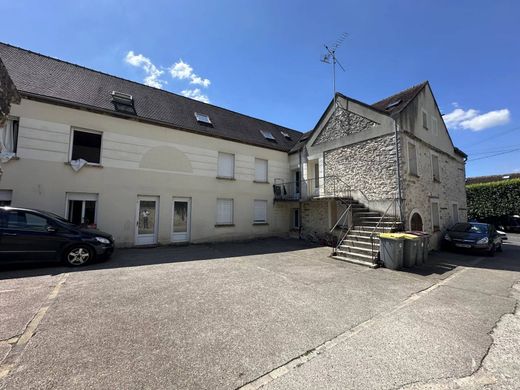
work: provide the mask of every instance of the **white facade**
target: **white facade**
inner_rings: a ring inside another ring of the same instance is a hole
[[[287,232],[291,223],[289,209],[273,207],[273,179],[290,180],[289,155],[285,152],[225,140],[85,111],[23,99],[20,105],[13,105],[10,115],[19,118],[17,157],[3,164],[4,173],[0,182],[0,193],[11,195],[11,205],[42,209],[70,218],[71,209],[97,227],[112,234],[119,246],[126,246],[178,242],[197,242],[256,237]],[[73,133],[75,129],[101,135],[101,151],[99,164],[87,164],[76,172],[71,166]],[[232,216],[224,223],[219,223],[230,208]],[[219,154],[227,157],[222,160],[226,165],[219,168]],[[219,199],[232,200],[219,208]],[[223,178],[218,178],[220,168],[225,174]],[[95,202],[95,212],[93,217],[91,202]],[[257,180],[267,175],[267,181]],[[262,216],[266,221],[258,221]]]

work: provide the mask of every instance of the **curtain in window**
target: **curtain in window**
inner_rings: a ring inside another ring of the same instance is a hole
[[[17,128],[16,123],[12,120],[8,120],[3,128],[0,128],[0,160],[5,163],[15,156],[16,151],[17,133]]]

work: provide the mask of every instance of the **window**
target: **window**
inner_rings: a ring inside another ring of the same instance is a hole
[[[217,199],[216,225],[233,225],[233,199]]]
[[[438,122],[436,117],[432,116],[431,119],[431,125],[432,133],[435,137],[438,136]]]
[[[0,206],[10,206],[12,201],[12,190],[0,190]]]
[[[452,223],[454,223],[454,224],[459,222],[458,204],[456,203],[452,203],[452,210],[451,208],[452,216]]]
[[[67,193],[67,219],[72,223],[77,225],[96,226],[96,214],[98,194],[78,193]]]
[[[319,163],[316,163],[314,166],[314,186],[315,188],[319,188]]]
[[[267,221],[267,201],[265,200],[254,200],[254,223],[266,223]]]
[[[436,201],[432,201],[431,205],[432,225],[433,231],[439,231],[440,229],[440,222],[439,207],[439,203]]]
[[[281,132],[282,136],[283,136],[288,140],[292,140],[292,139],[289,133],[282,131]]]
[[[220,178],[226,178],[230,179],[234,178],[234,167],[235,157],[233,154],[225,153],[220,153],[219,151],[218,158],[218,169],[217,176]]]
[[[440,182],[440,174],[439,159],[438,155],[432,154],[432,166],[433,180],[437,182]]]
[[[300,225],[299,218],[299,209],[297,208],[295,208],[291,210],[292,222],[292,228],[298,229]]]
[[[264,137],[265,138],[270,141],[276,141],[276,140],[271,132],[269,131],[260,130],[260,132]]]
[[[6,212],[6,225],[7,229],[25,230],[32,231],[37,231],[41,232],[46,231],[47,226],[49,225],[48,221],[45,217],[28,212],[19,210],[14,210]]]
[[[386,110],[388,110],[397,106],[400,104],[401,104],[402,100],[400,99],[395,101],[394,101],[386,106],[385,109]]]
[[[101,151],[102,133],[97,132],[78,130],[73,130],[72,137],[71,160],[77,160],[82,159],[92,164],[100,164],[101,160]]]
[[[12,153],[16,154],[18,141],[19,123],[19,119],[8,119],[6,122],[4,127],[0,129],[0,153]]]
[[[260,159],[256,158],[255,161],[255,181],[258,182],[267,182],[268,180],[267,167],[268,169],[268,161],[263,159]]]
[[[423,110],[422,113],[422,125],[424,129],[428,129],[428,116],[427,112]]]
[[[417,153],[415,144],[414,144],[410,142],[408,144],[408,156],[409,174],[413,175],[418,176],[418,172]]]
[[[194,114],[196,118],[197,121],[203,123],[208,124],[212,124],[212,123],[208,115],[195,112]]]
[[[124,93],[115,91],[112,91],[111,96],[111,101],[116,111],[128,114],[136,115],[134,104],[133,96],[129,94]]]

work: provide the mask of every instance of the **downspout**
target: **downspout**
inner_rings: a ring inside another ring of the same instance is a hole
[[[397,180],[397,199],[399,210],[399,217],[401,222],[404,223],[403,212],[402,201],[401,178],[400,162],[399,137],[398,125],[396,120],[394,120],[394,128],[396,148]]]
[[[299,168],[300,172],[299,177],[299,198],[298,200],[299,204],[298,219],[299,217],[298,230],[298,238],[301,239],[302,237],[302,204],[301,200],[302,196],[302,149],[300,149],[299,152]]]

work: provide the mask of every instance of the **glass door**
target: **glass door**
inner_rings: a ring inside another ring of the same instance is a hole
[[[136,220],[136,232],[135,245],[152,245],[157,243],[158,212],[158,197],[144,196],[139,196],[137,201]]]
[[[171,242],[188,242],[190,239],[191,211],[191,198],[174,198],[172,208],[172,225]]]

